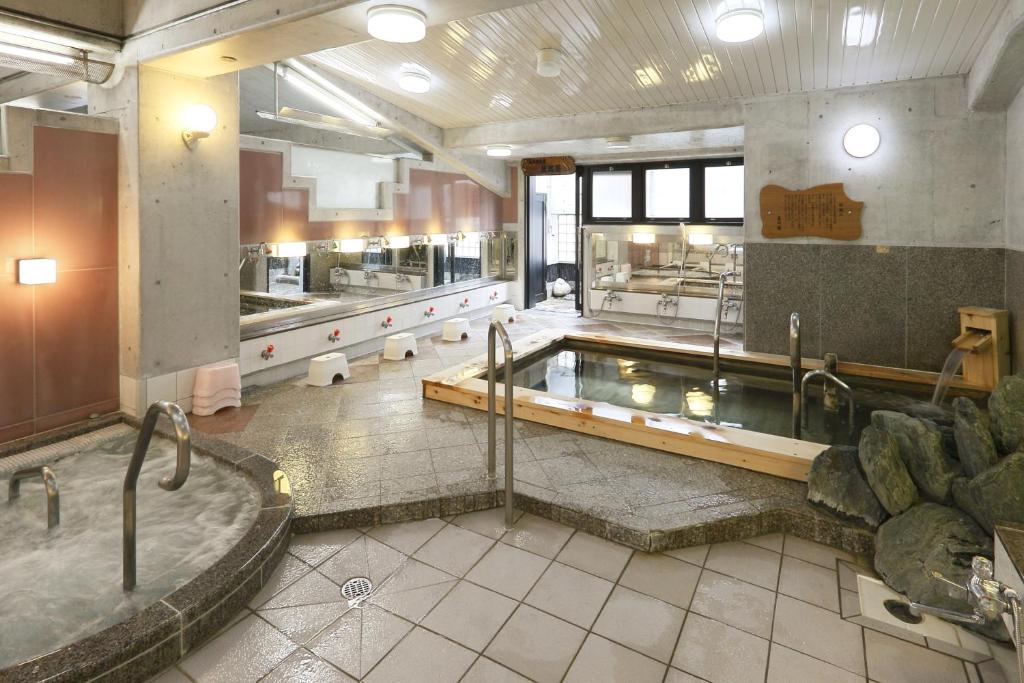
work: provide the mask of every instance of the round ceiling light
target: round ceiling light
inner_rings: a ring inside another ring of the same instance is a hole
[[[422,94],[429,91],[431,84],[431,79],[429,74],[423,71],[411,70],[405,70],[400,73],[398,79],[399,86],[404,90],[411,93]]]
[[[630,147],[631,139],[629,136],[612,136],[606,138],[606,146],[610,149],[624,149]]]
[[[877,150],[880,145],[880,135],[878,130],[873,126],[869,124],[858,124],[848,129],[843,138],[843,146],[846,152],[852,156],[858,158],[862,158],[870,156]]]
[[[716,36],[722,41],[732,43],[739,43],[751,40],[762,34],[764,30],[764,21],[763,14],[760,9],[752,7],[727,9],[716,17]]]
[[[367,29],[370,35],[381,40],[398,43],[411,43],[424,39],[426,30],[426,14],[414,8],[398,5],[380,5],[367,10]]]
[[[562,65],[562,54],[559,50],[552,48],[544,48],[537,51],[537,63],[536,70],[538,75],[543,77],[550,78],[556,77],[560,74]]]
[[[511,145],[496,144],[487,146],[486,151],[487,156],[492,157],[508,157],[511,155],[512,149]]]

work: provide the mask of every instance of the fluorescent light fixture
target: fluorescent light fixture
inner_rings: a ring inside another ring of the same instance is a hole
[[[203,104],[194,104],[187,107],[182,114],[182,138],[188,149],[194,149],[200,139],[208,137],[216,127],[217,123],[216,113],[210,106]]]
[[[763,14],[759,7],[741,7],[734,9],[730,9],[723,3],[715,24],[717,37],[724,42],[733,43],[747,42],[762,34],[764,30],[764,21]]]
[[[402,43],[408,43],[420,41],[425,37],[426,27],[426,16],[423,12],[410,7],[398,5],[381,5],[369,9],[367,13],[367,31],[375,38],[389,42]]]
[[[638,244],[653,244],[656,240],[656,235],[653,233],[632,233],[631,238],[631,242]]]
[[[426,93],[430,90],[431,82],[431,78],[429,74],[418,70],[409,69],[403,71],[399,74],[398,81],[399,86],[404,90],[411,93],[418,94]]]
[[[629,148],[631,143],[631,138],[628,136],[612,136],[607,138],[606,139],[606,146],[610,149],[620,149]]]
[[[342,253],[361,253],[364,249],[364,240],[360,238],[355,238],[353,239],[343,239],[339,241],[339,251]]]
[[[486,148],[486,154],[490,157],[508,157],[511,155],[512,149],[511,145],[499,144],[489,145]]]
[[[545,48],[538,50],[537,55],[536,73],[542,77],[551,78],[559,76],[562,68],[562,52],[554,48]]]
[[[374,128],[378,127],[378,121],[346,100],[335,86],[315,72],[300,64],[289,62],[288,66],[283,68],[279,67],[279,71],[287,82],[302,92],[334,110],[355,123],[365,126]]]
[[[39,258],[32,259],[21,259],[17,261],[18,275],[18,283],[27,285],[50,284],[56,282],[56,263],[55,259]]]
[[[387,247],[395,249],[400,249],[409,248],[411,241],[409,235],[398,235],[387,237]]]
[[[872,155],[878,148],[880,144],[880,135],[878,130],[869,124],[857,124],[849,129],[845,134],[843,140],[843,146],[846,152],[852,156],[858,158],[863,158]]]
[[[272,256],[281,258],[286,257],[303,257],[307,255],[307,247],[306,242],[291,242],[287,243],[280,243],[272,245]]]
[[[75,60],[70,56],[39,49],[6,43],[0,43],[0,53],[22,58],[28,60],[68,66],[74,64]]]
[[[714,244],[714,236],[709,233],[690,233],[687,237],[687,241],[690,245],[699,246],[706,246]]]

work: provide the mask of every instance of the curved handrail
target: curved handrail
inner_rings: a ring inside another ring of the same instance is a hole
[[[801,321],[799,312],[792,312],[790,318],[789,344],[790,354],[790,364],[792,376],[792,437],[798,440],[801,436],[802,412],[802,389],[801,374],[802,370],[801,347]]]
[[[511,341],[503,324],[497,321],[491,321],[488,331],[488,368],[487,372],[488,394],[488,445],[487,458],[488,476],[490,480],[496,480],[496,367],[495,336],[500,337],[504,353],[504,380],[505,398],[504,402],[505,472],[505,526],[511,528],[513,524],[513,350]]]
[[[719,286],[716,310],[716,316],[713,337],[713,378],[716,385],[718,384],[720,359],[720,336],[722,312],[726,278],[731,277],[735,278],[738,274],[737,271],[724,271],[720,274],[719,281]]]
[[[168,401],[158,401],[150,405],[145,415],[124,482],[123,493],[123,587],[126,592],[133,590],[136,585],[136,486],[159,415],[166,415],[171,421],[174,427],[177,446],[176,466],[173,475],[161,478],[158,485],[165,490],[172,491],[179,489],[186,481],[190,472],[191,449],[191,432],[185,413],[179,406]]]
[[[821,369],[817,369],[809,372],[802,377],[800,388],[802,424],[807,426],[806,395],[806,385],[812,378],[819,377],[834,382],[842,391],[846,393],[848,401],[848,421],[851,432],[854,428],[854,417],[855,409],[853,392],[850,386],[831,372]]]
[[[55,473],[48,466],[42,465],[16,471],[9,480],[8,499],[13,500],[20,497],[20,484],[24,480],[39,476],[43,481],[47,498],[47,516],[48,528],[52,528],[60,524],[60,498],[59,489]]]

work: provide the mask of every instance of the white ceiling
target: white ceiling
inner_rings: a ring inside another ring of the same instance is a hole
[[[511,158],[515,160],[532,157],[571,155],[579,162],[587,163],[632,160],[650,160],[668,158],[680,158],[688,155],[711,156],[725,156],[741,154],[744,141],[744,130],[742,126],[652,134],[630,136],[628,149],[612,149],[608,147],[606,138],[592,138],[555,141],[515,146]]]
[[[341,74],[435,124],[446,128],[577,113],[621,110],[966,73],[1005,6],[1007,0],[762,0],[766,23],[765,34],[746,44],[721,43],[714,34],[716,0],[545,0],[428,28],[426,40],[404,46],[375,40],[341,47],[320,54],[323,61]],[[429,69],[434,81],[429,94],[412,96],[397,88],[396,75],[407,62]],[[535,52],[541,47],[558,47],[567,55],[561,75],[551,80],[535,75]]]

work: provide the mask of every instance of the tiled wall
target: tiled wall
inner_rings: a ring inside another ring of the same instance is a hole
[[[841,360],[915,369],[939,371],[950,348],[950,341],[959,334],[957,307],[968,305],[1004,308],[1008,302],[1021,301],[1019,277],[1017,294],[1010,294],[1006,268],[1024,268],[1020,253],[996,248],[920,247],[880,247],[861,245],[801,244],[775,242],[746,245],[745,314],[745,348],[750,351],[788,354],[789,315],[795,310],[801,314],[802,350],[805,357],[819,357],[826,352],[836,352]]]
[[[250,244],[334,239],[367,235],[402,234],[424,234],[437,232],[476,231],[490,231],[502,229],[503,206],[501,198],[463,175],[415,169],[410,170],[408,193],[394,195],[394,221],[310,221],[308,191],[304,189],[283,188],[283,157],[280,153],[242,150],[240,154],[240,222],[241,244]]]
[[[0,336],[0,442],[65,425],[94,414],[118,409],[118,272],[117,135],[37,126],[33,130],[33,174],[0,173],[0,311],[4,331]],[[56,284],[30,286],[17,284],[16,259],[31,257],[56,258],[58,271]]]

